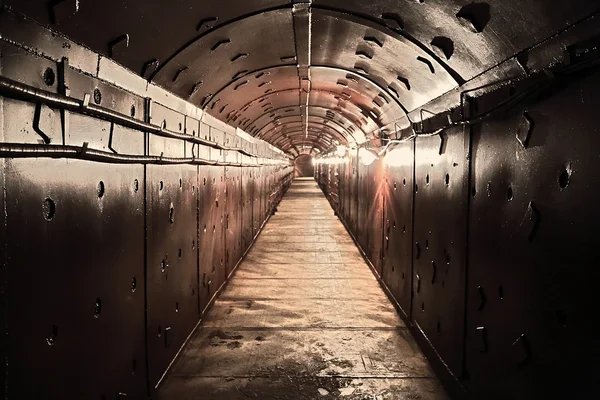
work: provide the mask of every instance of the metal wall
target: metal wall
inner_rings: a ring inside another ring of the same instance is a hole
[[[319,165],[316,176],[334,206],[341,204],[339,215],[357,241],[444,382],[456,398],[487,399],[594,398],[600,394],[600,387],[596,382],[600,344],[597,333],[599,300],[594,286],[600,277],[595,250],[600,245],[598,201],[600,191],[594,186],[600,179],[597,126],[594,111],[600,103],[600,72],[588,71],[565,79],[535,98],[472,125],[445,129],[439,134],[414,138],[391,147],[386,156],[367,167],[359,164],[355,175],[356,157],[351,153],[346,165]],[[474,99],[471,108],[485,110],[490,98]],[[379,191],[383,196],[383,207],[378,208],[373,195]],[[339,170],[339,189],[328,176]],[[372,246],[381,244],[382,258]],[[358,202],[358,209],[348,205]],[[351,191],[355,184],[359,193]]]
[[[0,236],[2,344],[3,373],[0,388],[3,399],[95,399],[148,398],[176,355],[250,245],[291,182],[294,170],[288,159],[259,140],[249,141],[235,134],[235,129],[205,119],[195,108],[157,88],[137,94],[76,68],[86,58],[55,59],[47,54],[3,41],[1,46],[0,149]],[[68,43],[64,51],[86,51]],[[39,43],[53,43],[49,32]],[[128,71],[116,69],[126,77]]]

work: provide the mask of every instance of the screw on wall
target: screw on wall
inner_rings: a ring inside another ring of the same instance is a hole
[[[521,222],[520,227],[521,235],[530,241],[533,241],[540,221],[540,216],[539,212],[535,206],[533,202],[530,202],[523,218]]]
[[[95,318],[99,318],[100,315],[102,310],[102,302],[100,298],[98,296],[95,300],[94,317]]]
[[[125,54],[130,44],[130,38],[129,34],[124,34],[111,41],[110,41],[108,45],[109,49],[108,53],[110,57],[114,59],[119,57]]]
[[[196,27],[196,31],[199,31],[203,29],[209,29],[213,28],[218,20],[218,17],[208,17],[201,20],[200,20]]]
[[[173,77],[172,82],[175,83],[189,71],[189,68],[187,67],[183,67],[176,71],[176,72]]]
[[[58,329],[57,325],[52,325],[51,329],[51,333],[46,338],[46,343],[50,346],[54,346],[58,335]]]
[[[223,39],[218,41],[211,47],[211,51],[215,51],[216,50],[222,46],[226,45],[230,43],[231,43],[231,39],[226,38],[228,39]]]
[[[487,301],[487,298],[485,294],[484,290],[482,286],[478,286],[477,288],[478,296],[478,305],[477,309],[478,311],[482,311]]]
[[[517,365],[522,366],[526,365],[530,359],[531,355],[530,347],[529,343],[525,334],[521,334],[512,344],[512,357],[514,361]]]
[[[146,79],[150,79],[153,74],[157,71],[159,64],[159,60],[155,58],[150,60],[145,63],[144,64],[142,71],[141,76]]]
[[[487,335],[486,328],[482,326],[476,328],[476,330],[480,338],[480,352],[483,353],[487,353],[488,351]]]
[[[523,148],[527,148],[534,125],[534,122],[528,112],[524,112],[520,120],[516,135],[517,139]]]
[[[166,326],[164,332],[164,344],[165,348],[168,348],[169,346],[169,333],[172,329],[170,326]]]

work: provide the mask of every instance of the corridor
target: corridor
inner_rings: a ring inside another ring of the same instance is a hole
[[[385,295],[340,221],[335,216],[326,199],[312,178],[297,178],[243,262],[200,326],[196,329],[159,387],[159,400],[232,399],[415,399],[432,400],[447,399],[445,393],[408,330]]]

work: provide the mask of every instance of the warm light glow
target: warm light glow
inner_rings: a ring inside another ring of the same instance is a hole
[[[361,148],[359,151],[359,156],[360,160],[363,165],[368,166],[372,164],[378,157],[375,153],[365,148]]]
[[[343,145],[339,145],[336,150],[336,154],[338,157],[342,157],[346,156],[348,149],[347,147]]]
[[[321,164],[328,165],[338,165],[348,163],[346,162],[350,159],[346,157],[327,157],[329,158],[325,158],[313,159],[313,165],[317,165]]]
[[[407,145],[400,145],[388,150],[384,158],[384,165],[391,167],[399,167],[403,166],[412,165],[413,161],[413,156],[412,149]]]

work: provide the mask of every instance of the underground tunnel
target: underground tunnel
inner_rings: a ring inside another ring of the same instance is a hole
[[[543,0],[309,0],[305,1],[5,0],[0,3],[0,288],[2,399],[100,400],[125,399],[333,399],[366,400],[403,399],[588,399],[600,397],[598,267],[600,208],[600,134],[594,115],[600,105],[600,1],[551,2]]]

